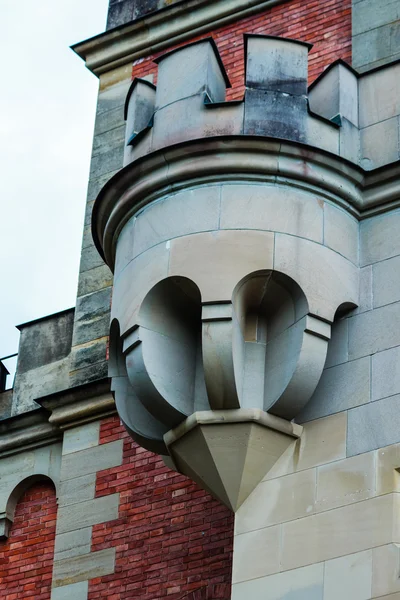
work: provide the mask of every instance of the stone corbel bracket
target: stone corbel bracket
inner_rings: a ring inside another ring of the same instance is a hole
[[[204,411],[194,413],[176,428],[165,435],[165,441],[176,470],[186,474],[235,512],[288,447],[301,436],[302,427],[256,409],[240,409],[238,410]]]

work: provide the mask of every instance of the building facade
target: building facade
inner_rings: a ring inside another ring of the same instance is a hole
[[[394,0],[110,0],[107,31],[72,48],[100,80],[76,308],[22,325],[14,388],[6,389],[3,367],[0,376],[0,599],[123,600],[230,600],[395,600],[400,598],[400,503],[398,474],[400,467],[400,186],[400,1]]]

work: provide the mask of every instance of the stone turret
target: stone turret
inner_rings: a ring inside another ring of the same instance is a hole
[[[235,511],[294,439],[302,435],[301,414],[317,387],[325,364],[334,318],[359,304],[359,220],[384,209],[397,193],[395,166],[373,171],[399,158],[382,129],[382,114],[393,112],[393,75],[400,65],[388,66],[361,76],[341,61],[334,64],[307,90],[308,44],[289,39],[245,35],[246,89],[243,101],[225,102],[225,94],[229,81],[214,42],[206,38],[159,57],[157,87],[144,80],[134,80],[126,98],[126,143],[123,168],[102,190],[93,209],[93,235],[98,249],[114,273],[110,354],[110,374],[119,415],[133,438],[145,447],[165,456],[168,463],[194,479]]]

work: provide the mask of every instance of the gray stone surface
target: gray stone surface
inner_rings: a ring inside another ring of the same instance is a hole
[[[65,585],[82,581],[86,581],[90,579],[100,577],[114,572],[115,562],[115,548],[112,548],[75,557],[58,561],[54,561],[53,572],[53,586],[57,588]]]
[[[113,279],[110,269],[103,263],[102,265],[81,273],[80,276],[78,286],[78,296],[83,296],[111,286]]]
[[[106,360],[108,338],[106,335],[105,337],[89,342],[79,346],[74,346],[71,353],[70,370],[71,372],[86,368],[90,366],[91,367],[98,363],[102,362]]]
[[[396,21],[357,35],[353,37],[353,65],[357,68],[363,71],[397,60],[400,56],[400,47],[399,36],[400,22]]]
[[[74,310],[72,310],[62,312],[21,327],[21,335],[18,353],[18,360],[17,371],[18,375],[25,373],[31,370],[60,360],[64,358],[69,354],[71,347],[73,321],[74,319]]]
[[[61,470],[61,480],[64,481],[113,467],[118,466],[122,463],[122,458],[123,440],[118,440],[113,442],[66,455],[63,458]]]
[[[113,128],[101,133],[94,136],[93,140],[92,157],[102,153],[107,152],[116,148],[123,144],[125,139],[125,124],[121,125]]]
[[[400,237],[398,233],[400,230],[400,210],[397,209],[362,221],[360,225],[360,258],[361,266],[370,264],[400,255]]]
[[[400,321],[400,303],[394,303],[371,311],[356,315],[349,319],[349,359],[353,360],[360,357],[365,356],[400,345],[400,328],[397,326]]]
[[[78,503],[84,501],[93,499],[95,494],[96,473],[92,473],[87,475],[86,475],[65,481],[61,482],[59,488],[59,494],[58,501],[60,507]]]
[[[369,126],[360,131],[361,135],[360,162],[361,166],[367,170],[385,165],[398,160],[399,156],[399,117],[396,116],[391,118]]]
[[[57,518],[57,534],[69,532],[116,519],[118,518],[119,508],[119,494],[113,494],[111,495],[80,502],[79,506],[73,505],[63,506],[59,508]]]
[[[343,318],[334,321],[331,331],[331,338],[328,344],[328,350],[325,365],[325,369],[348,361],[348,318]]]
[[[89,581],[80,581],[82,582],[66,585],[61,587],[53,588],[51,592],[51,600],[87,600],[88,595],[88,591]]]
[[[123,157],[124,145],[122,142],[121,144],[97,154],[92,157],[90,172],[90,178],[97,178],[107,173],[120,169],[123,164]]]
[[[372,400],[376,400],[397,394],[400,394],[400,346],[372,355]]]
[[[96,421],[96,422],[86,424],[66,430],[64,433],[62,454],[68,454],[85,449],[99,445],[99,438],[100,422]]]
[[[359,302],[358,307],[354,310],[352,314],[357,314],[371,310],[373,307],[372,284],[372,276],[373,266],[369,265],[360,269],[359,274],[360,274],[359,289]]]
[[[13,390],[9,390],[2,393],[0,393],[0,420],[1,420],[5,419],[11,416]]]
[[[77,299],[73,340],[73,345],[79,345],[108,335],[110,317],[109,316],[112,288],[108,287],[103,289],[81,297]]]
[[[325,369],[314,393],[310,400],[304,409],[296,419],[297,422],[301,423],[312,420],[364,404],[370,401],[370,357],[365,357],[360,359]]]
[[[88,246],[82,248],[80,264],[80,272],[86,272],[104,265],[104,262],[93,243]]]
[[[283,232],[319,242],[323,241],[323,205],[318,197],[310,197],[301,191],[282,185],[226,185],[222,187],[220,229],[260,229]]]
[[[353,409],[348,412],[347,455],[351,456],[387,446],[396,443],[400,442],[400,413],[399,408],[400,396],[394,396],[380,400]]]
[[[384,68],[376,72],[363,76],[359,81],[359,125],[361,129],[377,123],[391,118],[400,115],[400,63],[389,68]]]
[[[374,307],[377,307],[400,301],[400,255],[387,260],[374,264],[372,268],[373,270],[373,299]]]
[[[66,533],[60,533],[56,535],[55,544],[55,553],[54,560],[60,560],[89,553],[91,548],[92,529],[90,526],[85,528]]]
[[[125,24],[133,19],[137,19],[157,10],[173,4],[179,0],[111,0],[108,13],[107,26],[107,30]]]
[[[400,5],[398,0],[362,0],[353,4],[353,27],[352,31],[354,36],[400,19]]]
[[[70,383],[71,387],[76,386],[106,378],[108,375],[108,363],[105,359],[104,362],[99,362],[89,366],[70,372]]]
[[[359,226],[357,220],[344,211],[326,202],[324,208],[324,244],[343,255],[358,266],[359,232]]]

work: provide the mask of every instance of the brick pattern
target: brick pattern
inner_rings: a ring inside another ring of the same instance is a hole
[[[51,588],[57,509],[56,498],[54,488],[51,483],[43,482],[32,486],[22,497],[16,508],[15,516],[8,540],[0,543],[0,600],[26,600],[30,598],[37,600],[49,600],[51,595]]]
[[[98,497],[120,492],[121,504],[118,519],[104,524],[93,526],[92,552],[112,547],[116,548],[116,566],[114,574],[91,580],[89,587],[89,600],[104,598],[111,600],[124,600],[138,597],[142,600],[160,600],[166,598],[173,600],[189,600],[230,599],[233,532],[233,515],[222,505],[188,479],[166,468],[159,457],[141,448],[130,439],[117,416],[103,420],[100,430],[100,443],[104,444],[119,439],[124,439],[124,456],[122,466],[102,471],[97,474],[96,491]]]
[[[264,12],[238,21],[227,26],[215,29],[196,37],[192,41],[212,36],[216,42],[233,88],[227,91],[227,100],[241,99],[244,91],[244,74],[243,33],[252,33],[287,37],[315,44],[309,55],[309,79],[310,83],[331,63],[340,57],[351,64],[351,0],[291,0],[293,1],[277,5]],[[164,52],[139,59],[133,64],[132,77],[142,77],[156,72],[157,68],[153,61],[155,57]],[[169,50],[188,43],[186,41],[181,44],[173,45]]]

